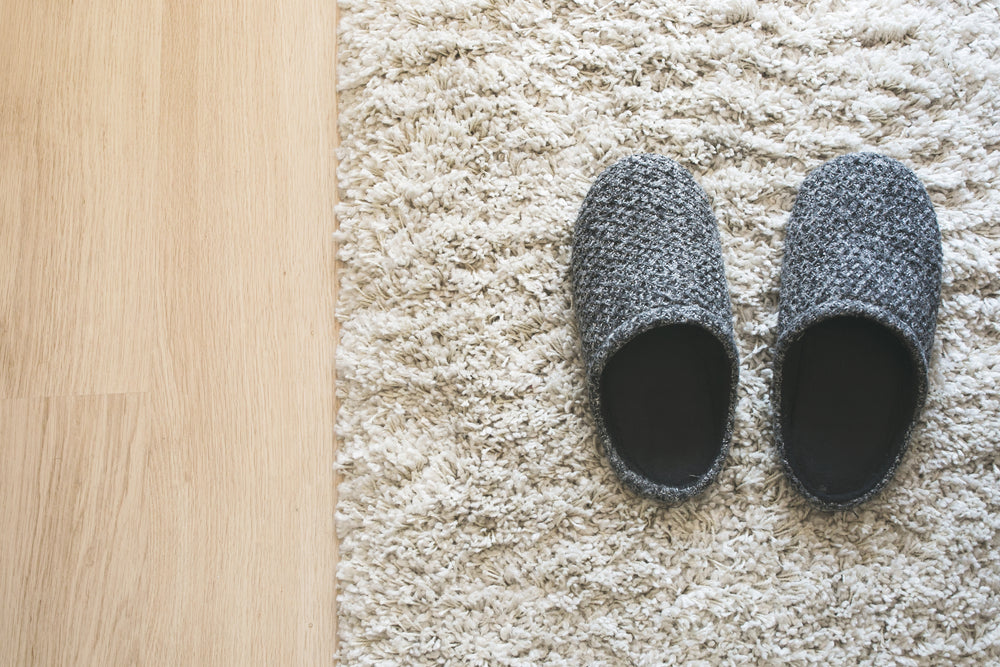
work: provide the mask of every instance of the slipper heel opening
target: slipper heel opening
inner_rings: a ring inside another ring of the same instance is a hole
[[[785,358],[781,401],[783,438],[787,463],[800,483],[819,500],[832,503],[848,503],[862,497],[876,486],[889,474],[905,441],[918,399],[918,376],[914,361],[903,342],[891,331],[877,322],[858,317],[844,316],[825,320],[809,328],[789,347]]]
[[[731,387],[730,363],[723,344],[705,328],[689,324],[659,326],[635,337],[614,354],[605,365],[600,387],[603,416],[612,445],[632,470],[655,483],[676,488],[690,487],[708,473],[723,447],[723,439],[728,418]]]

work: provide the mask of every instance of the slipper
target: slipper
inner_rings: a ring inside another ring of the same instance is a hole
[[[590,400],[601,443],[612,468],[628,487],[642,495],[668,502],[681,502],[702,490],[719,474],[732,434],[738,379],[738,355],[732,332],[732,316],[717,226],[706,195],[684,168],[666,157],[646,154],[627,157],[604,171],[590,188],[575,223],[571,269],[575,313],[585,361]]]
[[[891,158],[871,153],[854,153],[833,160],[810,172],[798,193],[787,229],[781,274],[778,336],[774,351],[772,394],[775,436],[785,471],[796,488],[823,509],[845,509],[867,500],[883,488],[898,467],[926,396],[928,366],[940,297],[942,250],[937,218],[925,188],[911,170]]]

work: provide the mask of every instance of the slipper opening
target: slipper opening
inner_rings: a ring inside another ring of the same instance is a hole
[[[782,433],[786,460],[793,474],[808,491],[821,501],[837,504],[846,504],[863,497],[882,482],[890,472],[905,442],[918,400],[918,377],[916,365],[906,345],[895,333],[878,322],[855,316],[838,316],[812,325],[789,347],[785,355],[781,391]]]
[[[632,470],[655,483],[675,488],[691,487],[709,472],[723,447],[732,386],[730,361],[723,343],[705,328],[691,324],[671,324],[660,326],[642,333],[623,346],[606,363],[600,383],[602,413],[611,442],[620,456]]]

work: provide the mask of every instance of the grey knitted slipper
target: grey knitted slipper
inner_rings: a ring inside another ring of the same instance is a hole
[[[778,340],[775,347],[772,395],[776,441],[789,479],[809,500],[826,509],[848,508],[870,498],[883,488],[899,464],[927,393],[927,372],[940,296],[941,244],[935,213],[925,188],[912,171],[891,158],[868,152],[838,157],[811,172],[800,189],[788,224],[781,276]]]
[[[731,311],[717,227],[705,193],[683,167],[660,155],[637,155],[623,159],[600,174],[585,199],[575,225],[572,261],[573,294],[592,407],[603,448],[614,470],[626,484],[641,495],[678,503],[700,491],[717,476],[727,452],[732,432],[738,375],[738,356],[732,332]]]

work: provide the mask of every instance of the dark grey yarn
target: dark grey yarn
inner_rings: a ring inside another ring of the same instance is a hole
[[[774,350],[772,396],[775,435],[782,461],[791,481],[810,501],[826,509],[839,509],[862,503],[882,489],[898,466],[927,392],[927,371],[940,297],[941,263],[941,241],[936,216],[926,190],[912,171],[893,159],[873,153],[857,153],[836,158],[811,172],[800,188],[787,229],[781,275],[778,338]],[[781,383],[786,350],[807,328],[828,318],[843,315],[859,316],[881,323],[903,341],[915,364],[919,380],[917,406],[899,453],[884,477],[865,496],[843,503],[830,503],[817,498],[802,486],[789,464],[782,436]]]
[[[640,494],[669,502],[679,502],[699,492],[716,477],[727,454],[732,433],[738,378],[738,355],[732,332],[732,316],[716,221],[705,193],[683,167],[663,156],[643,154],[625,158],[604,171],[596,180],[585,199],[575,224],[572,264],[574,306],[585,360],[589,392],[601,442],[613,469],[626,484]],[[665,486],[638,473],[623,460],[609,436],[602,415],[599,387],[604,366],[610,357],[636,336],[662,324],[698,324],[723,343],[731,368],[731,392],[727,422],[719,454],[706,474],[685,487]]]

